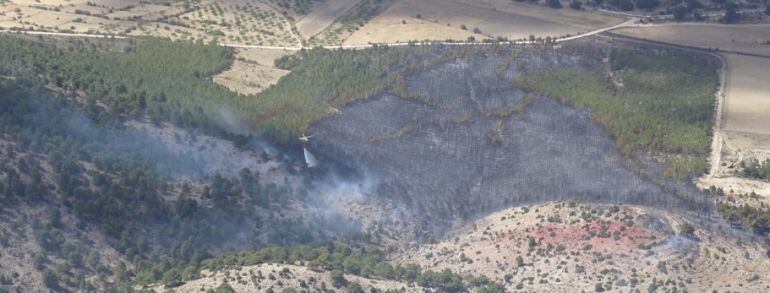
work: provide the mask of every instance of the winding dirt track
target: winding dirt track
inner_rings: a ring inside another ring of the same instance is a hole
[[[376,46],[398,46],[421,45],[431,45],[438,44],[452,46],[473,46],[497,44],[500,45],[509,45],[530,44],[534,42],[526,40],[518,40],[514,41],[510,41],[490,43],[476,42],[449,42],[445,41],[427,42],[408,42],[386,43],[350,45],[323,46],[323,48],[330,49],[361,49],[370,48]],[[40,31],[30,31],[11,30],[7,33],[18,34],[49,36],[76,37],[110,39],[125,39],[129,37],[112,35],[98,34],[64,33]],[[633,17],[620,24],[608,27],[598,29],[578,35],[553,39],[553,41],[558,43],[578,39],[595,35],[619,28],[635,26],[640,18]],[[271,49],[278,50],[297,51],[306,48],[305,46],[293,47],[248,45],[229,43],[219,43],[220,46],[238,48]]]

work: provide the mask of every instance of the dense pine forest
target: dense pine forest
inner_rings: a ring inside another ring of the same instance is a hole
[[[19,75],[40,76],[43,82],[70,92],[82,92],[90,103],[103,102],[112,114],[139,117],[147,116],[154,121],[170,121],[180,126],[202,129],[214,134],[237,133],[246,131],[232,124],[232,117],[248,126],[249,130],[284,140],[308,129],[311,122],[328,115],[332,108],[339,108],[353,100],[367,97],[385,89],[389,70],[409,65],[423,51],[429,51],[433,48],[375,48],[363,51],[312,49],[276,61],[278,66],[292,71],[278,84],[255,96],[239,95],[211,82],[210,76],[228,67],[233,58],[231,49],[218,46],[151,38],[135,40],[121,52],[103,51],[100,46],[78,40],[66,49],[39,42],[3,36],[0,40],[0,75],[13,76]]]
[[[597,121],[603,125],[615,136],[622,151],[627,154],[643,151],[662,158],[667,163],[667,173],[675,177],[696,176],[705,172],[707,168],[706,159],[709,153],[710,131],[713,114],[714,97],[713,93],[718,82],[717,61],[701,56],[678,52],[659,53],[615,49],[612,53],[610,63],[614,78],[608,79],[600,69],[546,69],[525,78],[524,86],[567,101],[578,107],[588,107]]]

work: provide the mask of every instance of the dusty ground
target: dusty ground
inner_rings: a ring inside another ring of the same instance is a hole
[[[732,190],[737,193],[749,193],[754,192],[765,197],[765,201],[770,201],[770,183],[756,180],[750,180],[736,176],[741,162],[748,159],[756,159],[763,161],[770,158],[770,101],[770,85],[765,78],[770,75],[770,59],[730,54],[724,54],[728,65],[725,102],[722,118],[722,128],[720,132],[721,158],[718,170],[711,178],[702,178],[699,183],[702,187],[715,186],[720,187],[726,191]]]
[[[614,32],[629,36],[677,44],[706,48],[717,48],[725,50],[770,56],[770,44],[766,43],[770,40],[770,24],[742,25],[700,24],[694,24],[670,24],[631,28],[624,28],[616,30]]]
[[[727,96],[724,117],[725,121],[724,130],[730,132],[742,132],[770,136],[770,79],[770,58],[761,58],[726,54],[728,65],[728,79],[726,92]],[[767,31],[770,40],[770,26],[768,26]],[[770,44],[767,49],[770,53]],[[765,146],[770,149],[770,145]]]
[[[173,290],[177,292],[202,292],[209,289],[213,289],[226,282],[237,292],[264,292],[272,288],[276,293],[288,288],[309,290],[313,292],[319,292],[323,289],[343,292],[344,288],[335,288],[328,272],[311,270],[306,267],[286,264],[263,264],[253,266],[242,267],[230,270],[210,272],[203,272],[203,277],[189,282]],[[386,280],[376,280],[350,275],[345,275],[345,279],[349,282],[357,282],[367,293],[372,287],[382,291],[393,290],[405,290],[409,292],[424,292],[425,290],[415,285],[409,285],[404,283]],[[154,292],[164,292],[165,288],[161,285],[153,287]]]
[[[260,49],[237,49],[234,62],[229,69],[213,77],[214,82],[224,86],[233,91],[243,94],[255,94],[278,82],[280,78],[289,73],[289,71],[276,68],[273,62],[277,59],[292,52],[282,50]]]
[[[434,269],[450,268],[461,273],[484,275],[505,284],[508,291],[565,292],[593,292],[597,286],[617,291],[646,290],[652,286],[665,291],[674,289],[701,292],[715,290],[766,291],[770,282],[770,263],[761,246],[751,243],[739,244],[718,234],[698,229],[690,236],[680,234],[684,221],[679,217],[653,210],[632,207],[588,206],[554,203],[543,205],[508,209],[486,216],[437,244],[420,246],[400,252],[394,261],[399,263],[416,262]]]
[[[512,1],[496,0],[479,0],[469,1],[447,0],[403,0],[397,2],[386,11],[372,20],[346,40],[344,44],[365,44],[371,42],[390,42],[428,39],[433,40],[443,40],[447,39],[464,40],[469,36],[480,37],[505,37],[511,39],[525,38],[531,35],[538,37],[559,36],[589,31],[597,28],[609,26],[622,22],[621,19],[602,15],[565,9],[557,10],[535,5],[518,3]],[[478,28],[481,34],[473,34],[474,28]],[[462,29],[463,24],[466,29]]]

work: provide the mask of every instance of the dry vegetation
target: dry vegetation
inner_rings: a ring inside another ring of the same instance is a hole
[[[227,283],[237,292],[265,292],[271,289],[275,292],[285,292],[289,289],[306,290],[313,292],[319,292],[323,290],[342,290],[342,288],[334,287],[330,272],[310,270],[308,267],[284,264],[260,264],[252,266],[240,267],[216,271],[204,271],[201,278],[188,282],[181,286],[173,289],[179,292],[202,292],[209,289],[215,289],[223,283]],[[373,288],[381,291],[394,290],[406,290],[410,292],[422,292],[427,290],[413,284],[407,284],[403,282],[365,278],[353,275],[347,274],[343,277],[350,283],[357,283],[367,292]],[[164,292],[164,287],[160,285],[153,288],[156,292]]]
[[[437,244],[426,245],[401,252],[396,262],[418,262],[422,265],[438,269],[449,268],[460,273],[484,275],[495,281],[505,284],[507,291],[565,292],[623,291],[656,289],[666,291],[683,289],[694,292],[704,292],[713,290],[766,291],[770,282],[768,257],[759,245],[737,243],[718,234],[695,228],[677,216],[658,211],[636,207],[594,206],[553,203],[543,205],[508,209],[486,216]]]

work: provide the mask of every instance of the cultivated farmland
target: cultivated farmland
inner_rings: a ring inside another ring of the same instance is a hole
[[[568,35],[608,26],[622,22],[621,19],[592,13],[564,10],[557,10],[535,5],[518,3],[510,1],[475,1],[403,0],[395,3],[386,11],[375,18],[345,41],[346,44],[358,44],[429,39],[433,40],[456,39],[473,36],[478,39],[480,35],[493,38],[500,37],[512,39],[526,38],[532,35],[539,37]]]
[[[710,48],[738,52],[770,56],[770,24],[742,25],[698,24],[667,24],[663,25],[623,28],[613,31],[617,33],[634,37],[669,43],[705,48]]]

